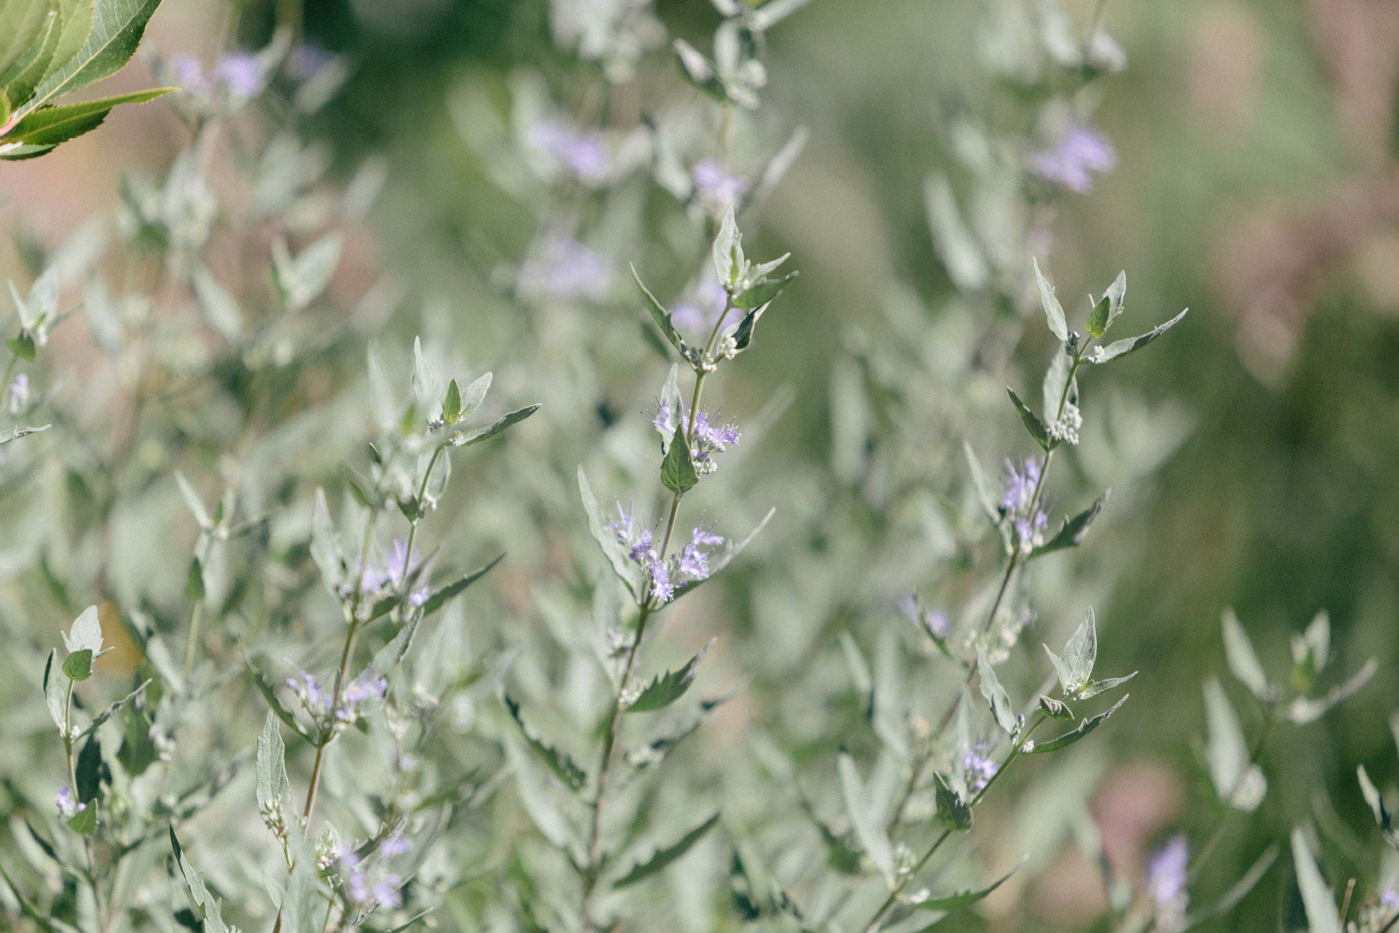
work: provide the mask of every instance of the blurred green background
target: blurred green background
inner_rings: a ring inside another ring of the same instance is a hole
[[[1320,608],[1330,610],[1338,668],[1351,671],[1370,655],[1380,658],[1380,674],[1344,711],[1273,739],[1266,767],[1274,789],[1251,838],[1228,840],[1240,866],[1325,793],[1344,823],[1363,827],[1368,817],[1352,776],[1360,762],[1382,786],[1399,774],[1388,722],[1396,700],[1399,647],[1399,173],[1396,169],[1399,8],[1392,0],[1107,0],[1104,21],[1128,53],[1128,71],[1109,82],[1096,122],[1118,147],[1119,163],[1089,194],[1065,201],[1052,252],[1056,286],[1066,304],[1127,270],[1133,314],[1154,323],[1187,306],[1192,314],[1169,338],[1114,370],[1113,379],[1155,403],[1174,398],[1195,417],[1195,431],[1140,496],[1122,574],[1100,616],[1113,620],[1102,649],[1105,670],[1143,670],[1113,741],[1121,759],[1166,762],[1175,774],[1191,776],[1201,722],[1200,679],[1223,670],[1218,614],[1233,605],[1272,670],[1286,667],[1289,640]],[[816,0],[770,36],[768,109],[786,123],[808,125],[812,142],[762,214],[757,254],[790,249],[804,274],[768,327],[762,365],[745,367],[727,394],[735,408],[753,408],[784,383],[799,391],[777,434],[791,455],[824,462],[832,446],[828,371],[848,325],[870,320],[893,282],[913,285],[934,317],[954,292],[932,248],[921,191],[924,174],[948,159],[935,116],[940,106],[985,94],[974,56],[978,0]],[[460,296],[473,236],[519,256],[534,233],[529,217],[492,186],[452,122],[448,92],[462,75],[503,77],[519,66],[538,67],[568,101],[567,75],[546,58],[547,5],[536,0],[308,0],[304,7],[251,3],[239,20],[242,43],[259,46],[280,17],[299,14],[306,39],[353,60],[350,82],[312,126],[346,172],[368,153],[387,156],[391,180],[370,228],[367,265],[393,268],[421,296]],[[105,128],[36,165],[5,169],[37,182],[79,169],[85,182],[59,194],[20,194],[0,217],[20,245],[26,236],[58,237],[96,204],[111,202],[118,171],[160,160],[179,130],[150,107],[115,113]],[[148,42],[167,55],[210,45],[224,8],[211,0],[169,0],[153,21]],[[508,308],[468,298],[456,325],[466,341],[491,346],[509,339]],[[719,17],[704,0],[661,0],[656,10],[673,34],[703,41]],[[1041,365],[1049,343],[1034,329],[1017,352],[1028,366]],[[1269,928],[1272,919],[1243,916],[1238,929]],[[1071,7],[1082,20],[1092,14],[1087,2]]]

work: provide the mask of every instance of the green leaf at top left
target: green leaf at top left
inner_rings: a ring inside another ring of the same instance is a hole
[[[27,114],[3,137],[3,142],[33,145],[53,146],[83,134],[99,126],[113,107],[123,103],[143,103],[170,92],[174,88],[158,88],[69,105],[42,107]]]

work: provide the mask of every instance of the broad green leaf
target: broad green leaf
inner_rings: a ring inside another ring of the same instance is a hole
[[[1046,425],[1021,400],[1011,388],[1006,388],[1027,430],[1038,444],[1048,452],[1056,443],[1050,438]]]
[[[1287,718],[1294,723],[1303,724],[1314,722],[1336,705],[1348,699],[1365,686],[1378,669],[1378,661],[1371,657],[1353,676],[1341,684],[1333,688],[1322,699],[1303,696],[1297,697],[1288,704],[1285,711]]]
[[[966,800],[941,773],[935,773],[934,778],[936,794],[937,818],[943,827],[952,831],[966,831],[972,826],[972,811]]]
[[[1044,312],[1046,316],[1049,329],[1061,343],[1068,343],[1069,333],[1063,309],[1055,294],[1054,290],[1042,274],[1039,268],[1037,259],[1031,259]]]
[[[916,902],[915,906],[924,910],[937,910],[950,911],[960,909],[971,905],[985,898],[999,887],[1013,875],[1026,861],[1022,860],[1020,864],[998,880],[985,888],[960,891],[954,894],[940,897],[930,897]]]
[[[90,736],[80,751],[75,764],[75,789],[78,802],[84,804],[95,803],[100,793],[100,785],[103,775],[103,761],[100,742],[97,736]]]
[[[174,826],[169,826],[169,836],[176,861],[200,916],[203,920],[204,933],[228,933],[228,928],[222,919],[219,902],[210,894],[201,877],[184,855],[174,831]],[[299,928],[291,927],[293,931]]]
[[[1101,338],[1105,333],[1107,328],[1110,309],[1110,303],[1108,298],[1105,294],[1092,308],[1088,317],[1086,327],[1089,336],[1093,338]]]
[[[1269,685],[1266,674],[1245,631],[1231,608],[1225,610],[1222,616],[1223,639],[1227,664],[1231,672],[1256,697],[1265,702],[1271,702],[1275,697],[1275,692]]]
[[[70,652],[62,666],[63,673],[71,680],[81,682],[89,678],[92,672],[93,652],[85,648],[77,651]]]
[[[736,277],[741,273],[743,265],[743,256],[740,233],[737,226],[733,208],[729,207],[722,220],[720,229],[712,245],[712,257],[718,281],[727,288],[736,284]]]
[[[6,80],[6,93],[12,100],[20,102],[19,111],[27,109],[25,102],[31,102],[38,86],[53,64],[54,55],[61,40],[61,12],[55,5],[48,13],[43,26],[18,70]]]
[[[1046,753],[1059,750],[1072,744],[1083,738],[1104,722],[1126,702],[1130,695],[1123,696],[1119,701],[1106,711],[1090,718],[1081,720],[1078,726],[1073,730],[1047,741],[1036,743],[1033,748],[1027,749],[1026,753],[1031,754]]]
[[[1121,271],[1100,301],[1095,305],[1090,315],[1087,328],[1090,335],[1094,338],[1101,338],[1123,310],[1126,284],[1125,273]]]
[[[1302,829],[1298,827],[1293,830],[1291,841],[1295,870],[1308,925],[1308,933],[1341,933],[1341,918],[1332,892],[1321,875]]]
[[[1030,555],[1031,559],[1062,549],[1079,546],[1085,538],[1090,527],[1101,511],[1109,497],[1111,490],[1106,490],[1088,509],[1065,521],[1061,528],[1051,540],[1033,550]]]
[[[748,289],[735,297],[733,301],[733,307],[744,309],[753,309],[767,304],[780,294],[800,273],[795,271],[781,278],[760,283]]]
[[[684,358],[688,358],[688,348],[683,338],[673,325],[670,312],[658,301],[641,280],[633,264],[631,270],[634,278],[643,295],[652,318],[666,339],[680,354]]]
[[[841,751],[838,760],[838,768],[844,802],[848,816],[863,849],[887,880],[892,883],[894,862],[892,846],[882,816],[877,810],[869,792],[860,776],[853,760],[847,752]]]
[[[678,428],[661,465],[661,480],[665,487],[679,494],[687,492],[697,484],[698,478],[693,462],[689,446],[682,430]]]
[[[1144,347],[1178,323],[1187,313],[1187,309],[1171,319],[1144,334],[1131,338],[1126,338],[1096,349],[1085,358],[1091,363],[1101,364],[1136,351]]]
[[[68,827],[80,835],[90,835],[96,832],[98,804],[94,801],[88,804],[79,812],[67,820]]]
[[[543,741],[526,725],[520,713],[520,705],[505,693],[504,702],[526,741],[539,758],[569,787],[575,791],[580,791],[587,781],[587,775],[569,756]]]
[[[718,639],[712,639],[681,668],[655,677],[625,709],[626,712],[647,712],[661,709],[683,696],[691,686],[697,674],[698,668],[704,657]]]
[[[128,103],[144,103],[171,92],[174,88],[158,88],[69,105],[51,105],[32,110],[3,137],[3,142],[52,147],[83,134],[99,126],[113,107]]]
[[[27,60],[37,53],[36,45],[48,24],[48,17],[56,11],[56,4],[50,0],[9,0],[0,6],[0,87],[18,74]],[[16,108],[26,102],[12,97],[8,100]]]
[[[48,72],[43,76],[46,78],[73,59],[88,41],[94,25],[96,10],[95,0],[62,0],[60,7],[61,20],[60,27],[60,37]]]
[[[446,602],[458,595],[468,587],[486,574],[504,558],[505,554],[503,553],[488,564],[469,574],[433,592],[423,604],[422,609],[424,618],[439,610]]]
[[[609,527],[589,484],[581,464],[578,469],[578,483],[581,497],[587,518],[590,533],[601,549],[615,573],[634,596],[639,592],[640,582],[639,567],[629,559],[627,550]]]
[[[1245,812],[1253,812],[1262,801],[1266,793],[1267,782],[1260,768],[1251,763],[1248,749],[1243,732],[1234,709],[1218,680],[1211,677],[1204,685],[1207,725],[1207,736],[1205,755],[1212,782],[1221,801],[1230,807]]]
[[[995,721],[1007,734],[1014,734],[1018,727],[1016,715],[1012,709],[1008,694],[1000,683],[982,645],[978,644],[976,649],[977,657],[977,670],[980,680],[980,690],[991,709]]]
[[[674,844],[656,850],[649,858],[634,865],[624,876],[613,883],[613,888],[622,888],[640,881],[660,871],[680,858],[718,823],[721,814],[717,813],[693,829]]]
[[[461,396],[456,380],[452,379],[449,383],[446,395],[443,404],[443,418],[448,425],[455,424],[461,417]]]
[[[485,428],[469,434],[464,432],[454,435],[449,442],[452,446],[459,447],[469,446],[486,440],[500,433],[510,427],[528,418],[540,408],[541,404],[534,404],[507,413]]]
[[[135,52],[148,21],[161,0],[97,0],[92,29],[87,40],[72,59],[47,76],[37,89],[33,99],[26,105],[29,110],[46,103],[56,97],[84,87],[112,74],[124,67]]]

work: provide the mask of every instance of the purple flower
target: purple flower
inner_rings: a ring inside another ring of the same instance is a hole
[[[1040,480],[1041,468],[1038,458],[1024,459],[1020,468],[1009,458],[1005,461],[1007,472],[1002,501],[1002,506],[1007,512],[1019,513],[1028,509]]]
[[[606,257],[586,247],[567,234],[556,231],[545,236],[535,254],[520,267],[519,286],[526,293],[546,293],[562,299],[584,299],[598,301],[606,298],[611,278],[610,264]]]
[[[646,568],[651,580],[651,588],[654,596],[661,605],[674,598],[674,586],[671,580],[671,574],[666,562],[659,560],[652,560]]]
[[[389,859],[407,852],[411,849],[411,844],[400,836],[396,835],[391,835],[382,842],[380,846],[380,854],[383,859]]]
[[[1146,882],[1149,894],[1158,907],[1182,913],[1189,899],[1185,891],[1189,859],[1186,838],[1182,833],[1173,837],[1160,849],[1150,855],[1146,870]]]
[[[675,414],[667,401],[662,400],[657,402],[656,409],[650,419],[657,430],[667,437],[673,435],[676,428]]]
[[[723,545],[724,539],[720,536],[712,534],[713,526],[706,530],[701,523],[694,528],[690,542],[683,548],[678,569],[682,577],[696,582],[707,578],[710,573],[708,562],[709,553],[701,549]]]
[[[743,178],[731,175],[714,159],[704,159],[692,167],[692,175],[695,191],[703,201],[711,205],[725,208],[736,205],[738,201],[748,190],[748,182]]]
[[[326,50],[318,46],[307,44],[303,44],[292,50],[286,59],[285,69],[287,76],[293,80],[298,81],[307,79],[333,60],[334,56]]]
[[[1030,161],[1031,171],[1080,194],[1089,192],[1093,186],[1090,172],[1107,173],[1116,167],[1116,153],[1108,138],[1094,129],[1081,124],[1073,124],[1065,133],[1056,146],[1032,154]]]
[[[194,57],[186,55],[177,57],[169,63],[169,70],[174,78],[185,92],[192,94],[201,94],[209,91],[209,82],[204,73],[202,64]]]
[[[331,705],[330,698],[313,675],[303,671],[288,659],[286,659],[291,666],[296,667],[301,678],[299,682],[296,677],[286,679],[286,687],[297,695],[303,706],[313,717],[320,718],[327,714]]]
[[[9,408],[12,414],[17,414],[27,406],[29,399],[29,378],[27,374],[21,373],[16,375],[8,389],[8,398]]]
[[[531,146],[547,153],[560,161],[582,181],[592,183],[605,179],[610,170],[610,158],[604,143],[597,135],[584,133],[557,121],[547,120],[534,125],[528,130],[527,140]]]
[[[367,876],[363,869],[356,866],[350,869],[347,881],[347,893],[351,901],[360,905],[366,904],[371,900]]]
[[[221,58],[217,66],[217,72],[220,80],[233,98],[244,100],[250,99],[258,95],[264,87],[264,78],[260,64],[255,56],[245,53],[231,53]]]
[[[962,759],[962,764],[967,774],[969,789],[973,792],[978,792],[985,788],[991,779],[998,771],[997,765],[986,756],[987,746],[979,745],[964,751]]]
[[[712,272],[708,270],[689,298],[676,303],[672,309],[672,322],[678,328],[695,332],[712,330],[716,325],[728,302],[728,294]]]
[[[401,896],[398,890],[401,880],[396,874],[389,874],[373,886],[373,899],[378,906],[384,909],[394,909],[401,905]]]
[[[79,802],[70,786],[64,784],[56,794],[56,805],[63,819],[69,819],[86,808],[86,804]]]

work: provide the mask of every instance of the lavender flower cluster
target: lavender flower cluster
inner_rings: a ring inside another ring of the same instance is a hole
[[[644,572],[654,604],[658,607],[673,600],[677,588],[707,579],[710,574],[709,560],[712,549],[723,545],[725,539],[713,533],[713,526],[706,528],[702,522],[693,529],[689,540],[678,554],[671,554],[663,558],[657,548],[654,529],[645,528],[638,521],[631,510],[625,510],[616,502],[619,520],[609,526],[625,549],[628,555]]]

